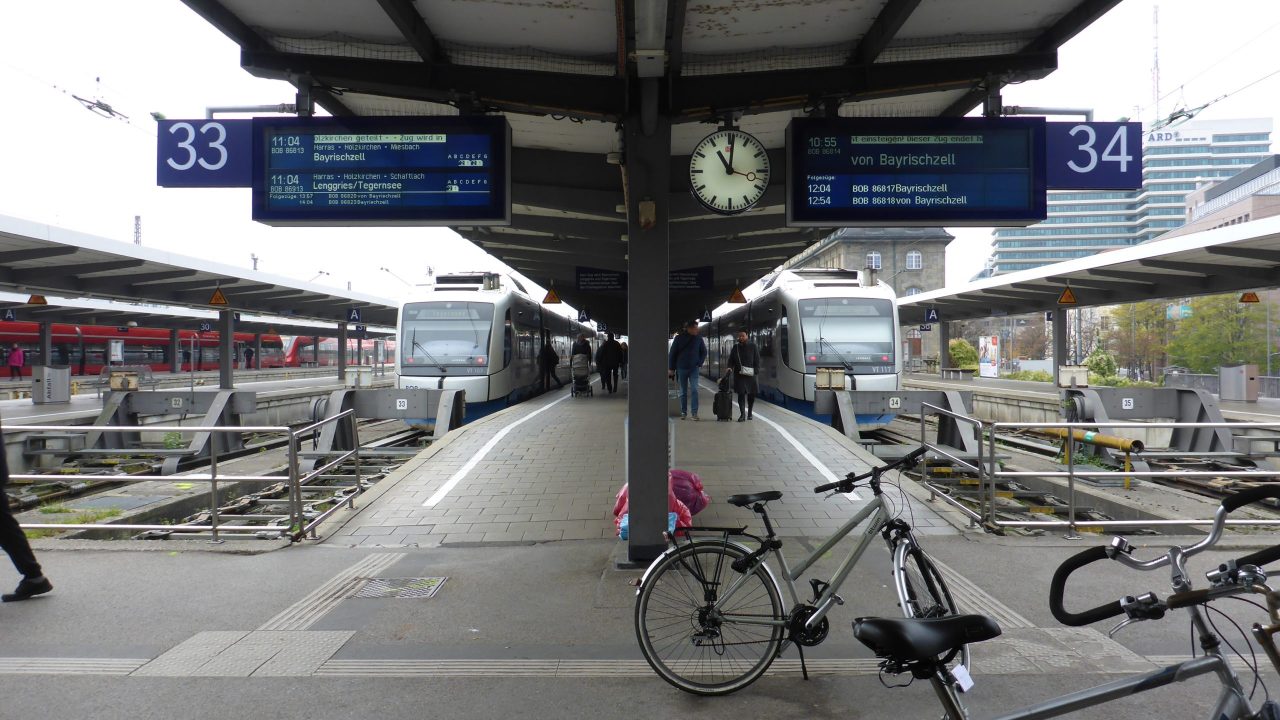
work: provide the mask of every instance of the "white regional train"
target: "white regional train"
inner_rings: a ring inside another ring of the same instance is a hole
[[[761,398],[827,422],[831,418],[814,413],[815,381],[817,368],[843,368],[846,389],[897,391],[903,364],[898,352],[898,317],[895,292],[884,282],[866,288],[858,271],[823,269],[801,269],[780,271],[768,280],[761,294],[748,303],[700,326],[710,350],[705,373],[715,381],[727,370],[729,354],[739,330],[745,329],[760,351],[763,363],[758,380]],[[857,415],[860,430],[888,425],[894,415]]]
[[[594,352],[597,345],[594,329],[540,306],[514,277],[495,273],[479,272],[437,276],[435,285],[424,287],[423,292],[401,304],[398,320],[396,370],[398,387],[464,389],[468,422],[528,398],[540,390],[538,356],[544,339],[550,342],[561,360],[556,372],[562,381],[569,382],[570,349],[578,334],[586,334]]]

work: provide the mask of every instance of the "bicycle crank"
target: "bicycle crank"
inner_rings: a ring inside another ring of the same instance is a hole
[[[828,618],[824,616],[814,627],[806,627],[808,620],[817,612],[817,608],[809,605],[800,605],[793,610],[789,619],[788,624],[790,639],[800,646],[811,647],[817,646],[825,640],[829,633],[830,624]]]

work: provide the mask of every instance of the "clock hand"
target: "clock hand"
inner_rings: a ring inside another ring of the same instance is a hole
[[[734,137],[731,133],[729,136],[729,148],[730,152],[729,157],[729,163],[731,168],[732,168],[734,157],[734,151],[736,147]]]
[[[733,174],[733,170],[731,164],[725,157],[722,152],[717,150],[716,154],[722,162],[725,168],[727,174]]]

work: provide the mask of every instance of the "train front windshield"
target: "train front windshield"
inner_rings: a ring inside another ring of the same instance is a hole
[[[883,299],[845,298],[823,298],[798,301],[799,314],[804,343],[805,363],[810,372],[817,367],[844,367],[848,371],[859,374],[885,374],[895,372],[895,347],[892,301]]]
[[[402,372],[413,375],[415,369],[427,374],[451,367],[482,367],[487,365],[490,336],[494,307],[491,303],[473,302],[441,302],[408,303],[403,309],[399,344]]]

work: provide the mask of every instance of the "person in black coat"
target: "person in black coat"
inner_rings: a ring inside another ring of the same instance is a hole
[[[601,378],[603,389],[608,392],[615,393],[617,389],[618,379],[618,369],[622,361],[623,353],[620,345],[615,339],[613,333],[608,333],[606,341],[602,343],[596,354],[596,362]]]
[[[550,343],[544,341],[538,359],[542,387],[544,392],[551,390],[551,382],[554,378],[558,389],[565,384],[559,378],[556,372],[559,362],[559,357]]]
[[[730,353],[729,365],[733,373],[733,382],[740,410],[739,423],[751,418],[755,397],[758,391],[757,377],[761,366],[760,354],[755,344],[749,341],[746,331],[739,331],[736,343]]]

